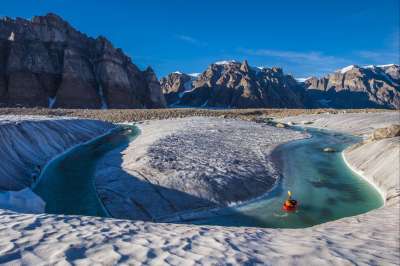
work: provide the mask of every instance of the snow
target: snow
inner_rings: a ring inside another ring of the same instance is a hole
[[[29,188],[26,188],[19,191],[14,191],[0,192],[0,209],[6,209],[18,212],[25,213],[43,213],[45,210],[45,202]]]
[[[304,82],[312,78],[313,77],[309,77],[305,78],[294,78],[299,82]]]
[[[9,41],[15,41],[15,33],[13,32],[11,32],[10,36],[8,38]]]
[[[49,97],[48,100],[48,108],[53,108],[56,101],[56,97],[52,98],[53,97]]]
[[[345,67],[341,69],[337,70],[337,72],[339,72],[343,74],[344,74],[349,71],[353,69],[359,67],[356,65],[352,65]]]
[[[104,109],[108,109],[107,103],[105,97],[103,88],[101,84],[99,86],[99,93],[101,101],[101,109],[106,110]]]
[[[187,74],[190,76],[196,78],[202,74],[200,73],[190,73],[192,74]]]
[[[237,63],[237,61],[233,60],[224,60],[222,61],[218,61],[213,64],[218,65],[226,65],[234,63]]]
[[[172,73],[182,75],[182,72],[178,71],[176,71]]]
[[[384,65],[377,65],[377,66],[382,68],[394,66],[399,66],[396,64],[386,64]]]

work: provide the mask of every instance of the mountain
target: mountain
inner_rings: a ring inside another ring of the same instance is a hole
[[[133,64],[130,58],[124,54],[122,50],[114,47],[105,37],[92,38],[76,30],[60,17],[54,14],[48,14],[44,16],[37,16],[29,20],[19,18],[13,19],[5,17],[0,19],[0,105],[7,106],[31,106],[74,108],[158,108],[165,107],[166,103],[154,71],[150,68],[143,71]]]
[[[360,67],[355,65],[349,66],[321,78],[314,77],[295,80],[291,75],[285,75],[281,68],[257,68],[249,66],[247,60],[242,63],[234,61],[224,61],[211,64],[203,74],[189,75],[178,72],[172,73],[160,80],[162,89],[169,106],[177,106],[240,108],[278,107],[289,108],[377,108],[400,109],[400,67],[396,64]]]
[[[351,108],[381,108],[400,109],[400,69],[399,65],[393,64],[388,65],[368,66],[363,67],[352,65],[339,70],[324,77],[320,78],[313,77],[304,81],[304,85],[306,89],[307,99],[305,103],[307,106],[314,107]]]
[[[189,75],[178,72],[172,73],[160,80],[161,87],[169,105],[174,106],[213,107],[222,108],[252,108],[275,107],[302,108],[302,86],[291,75],[285,75],[281,68],[256,68],[249,66],[248,62],[222,61],[210,65],[203,73],[195,75]]]

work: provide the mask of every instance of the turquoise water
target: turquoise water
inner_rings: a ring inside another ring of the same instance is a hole
[[[108,215],[97,195],[94,185],[94,171],[96,166],[96,162],[109,151],[117,149],[123,149],[139,134],[139,130],[135,127],[122,127],[114,130],[108,134],[97,139],[89,143],[75,147],[70,151],[52,161],[43,171],[36,186],[35,185],[34,190],[46,203],[46,212],[54,214],[69,214],[107,217]]]
[[[350,145],[360,141],[358,137],[316,130],[309,130],[313,138],[293,142],[282,145],[275,150],[273,157],[281,167],[283,176],[275,189],[265,197],[240,206],[221,209],[215,216],[204,219],[185,221],[185,223],[210,225],[239,226],[249,226],[279,228],[297,228],[306,227],[348,216],[356,215],[380,207],[383,203],[382,199],[377,190],[349,169],[345,164],[340,152]],[[77,147],[53,161],[45,168],[34,191],[46,201],[46,212],[60,214],[74,214],[96,216],[108,216],[99,199],[94,187],[93,175],[97,161],[109,151],[123,150],[138,135],[139,131],[136,127],[130,127],[117,130],[90,143]],[[287,190],[291,190],[294,196],[299,202],[299,207],[296,212],[288,213],[281,210],[282,204],[286,197]],[[338,152],[332,153],[321,152],[324,147],[333,147]]]
[[[350,145],[359,142],[359,138],[353,136],[317,130],[307,130],[312,134],[312,138],[292,142],[282,145],[276,150],[274,155],[282,169],[283,177],[278,185],[268,196],[256,201],[234,208],[227,208],[219,212],[219,216],[206,219],[191,221],[191,223],[198,224],[234,226],[249,226],[279,228],[303,228],[349,216],[360,214],[382,206],[383,201],[378,191],[363,179],[348,168],[343,160],[341,152]],[[292,191],[294,198],[299,201],[299,207],[297,211],[292,213],[281,211],[282,204],[286,198],[288,190]],[[321,152],[326,147],[333,147],[337,152],[331,153]]]

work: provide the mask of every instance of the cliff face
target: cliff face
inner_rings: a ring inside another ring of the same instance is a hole
[[[152,108],[165,107],[165,100],[162,94],[160,86],[154,73],[150,68],[145,71],[139,70],[121,50],[113,47],[111,43],[103,37],[91,38],[76,30],[55,14],[49,14],[45,16],[32,17],[32,20],[4,18],[0,20],[0,104],[11,106],[31,106],[77,108]]]
[[[311,78],[305,81],[305,86],[307,89],[307,105],[314,107],[352,108],[370,108],[368,107],[383,108],[400,109],[400,66],[394,64],[390,65],[361,67],[354,65],[347,67],[321,78]]]
[[[400,66],[395,64],[389,65],[360,67],[355,65],[347,67],[321,78],[312,77],[302,82],[297,82],[291,75],[285,75],[281,68],[258,68],[250,67],[246,61],[242,63],[230,61],[211,64],[204,73],[194,76],[176,72],[161,79],[161,87],[169,105],[176,106],[192,106],[232,108],[257,108],[262,107],[303,108],[379,108],[400,109]]]
[[[247,61],[241,63],[233,61],[219,62],[211,65],[201,74],[195,77],[179,73],[172,73],[168,77],[161,79],[161,85],[169,105],[234,108],[288,107],[299,108],[303,107],[301,97],[302,87],[294,78],[289,75],[285,75],[281,68],[258,68],[250,67]]]

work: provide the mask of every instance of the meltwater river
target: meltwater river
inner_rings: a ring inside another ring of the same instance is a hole
[[[348,216],[352,216],[372,210],[381,206],[383,201],[377,190],[347,167],[343,160],[341,153],[346,147],[361,140],[354,136],[313,129],[307,129],[312,136],[311,138],[292,142],[282,145],[275,150],[274,155],[282,170],[282,178],[274,189],[264,197],[244,204],[219,210],[207,218],[198,218],[185,221],[186,223],[210,225],[267,227],[276,228],[298,228],[307,227]],[[93,179],[96,162],[109,151],[117,149],[123,150],[140,133],[136,127],[129,127],[116,130],[87,144],[79,146],[54,160],[45,168],[34,191],[46,201],[46,213],[71,214],[97,216],[108,216],[96,193]],[[291,190],[294,196],[299,202],[299,209],[293,213],[287,213],[281,210],[282,204],[286,197],[287,190]],[[337,152],[329,153],[321,151],[326,147],[334,148]]]

